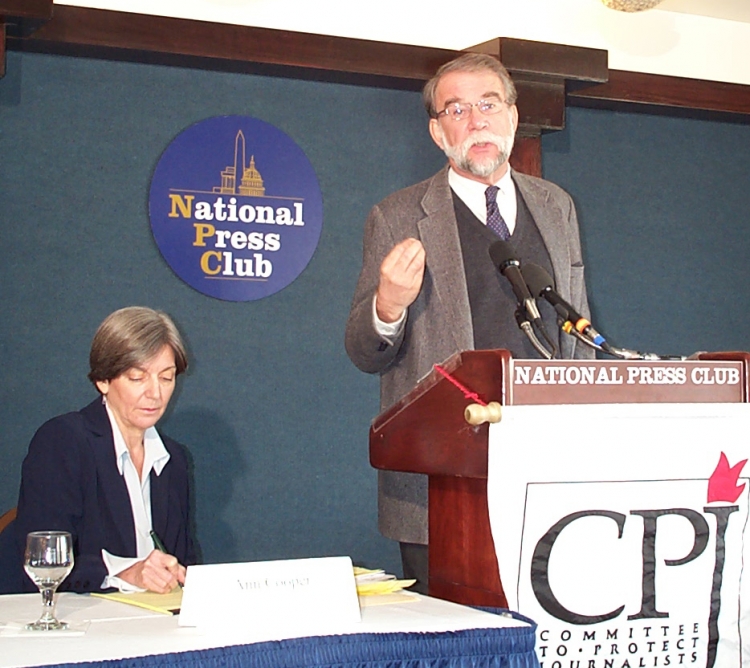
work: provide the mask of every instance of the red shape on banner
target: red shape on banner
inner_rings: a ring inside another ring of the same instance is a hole
[[[742,470],[748,459],[739,462],[734,466],[730,468],[728,460],[725,454],[721,452],[718,464],[715,470],[709,479],[708,485],[707,502],[719,501],[733,503],[739,498],[745,487],[744,483],[738,486],[737,483]]]

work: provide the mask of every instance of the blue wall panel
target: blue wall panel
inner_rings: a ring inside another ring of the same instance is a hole
[[[544,175],[567,189],[574,197],[580,218],[590,300],[597,328],[619,346],[666,354],[686,355],[698,350],[750,350],[750,129],[747,125],[573,108],[568,110],[566,130],[543,137]]]
[[[96,395],[86,378],[90,340],[100,321],[115,308],[135,304],[164,309],[175,318],[190,343],[191,367],[161,424],[164,432],[186,444],[194,459],[198,536],[207,562],[346,554],[363,563],[398,568],[397,548],[378,535],[376,523],[376,476],[368,462],[367,429],[378,408],[378,380],[354,369],[343,349],[343,329],[360,264],[363,225],[369,208],[388,193],[433,174],[444,162],[426,132],[426,117],[416,93],[297,80],[9,52],[6,78],[0,81],[0,283],[2,287],[0,421],[0,509],[15,505],[21,461],[33,432],[48,417],[84,406]],[[229,303],[203,296],[179,280],[163,261],[151,237],[147,211],[149,180],[161,152],[181,129],[204,118],[222,114],[250,114],[278,126],[303,148],[317,173],[325,202],[321,242],[309,266],[295,282],[275,295],[255,302]]]
[[[163,309],[174,316],[190,344],[191,366],[161,427],[188,447],[194,460],[198,535],[207,562],[346,554],[363,564],[399,570],[397,549],[377,534],[375,473],[368,465],[367,429],[378,408],[378,382],[353,368],[343,349],[343,329],[360,263],[363,222],[370,207],[388,193],[432,175],[444,162],[426,132],[426,120],[418,94],[377,88],[55,56],[9,53],[6,77],[0,81],[0,355],[0,510],[15,505],[21,460],[34,430],[48,417],[84,406],[95,394],[86,378],[88,349],[95,328],[111,310],[139,303]],[[597,326],[618,345],[679,355],[698,349],[748,349],[750,324],[748,211],[750,207],[750,126],[569,108],[567,129],[543,138],[545,176],[571,191],[579,210],[591,301]],[[322,242],[306,271],[286,289],[258,302],[228,303],[205,297],[177,279],[162,259],[152,239],[147,214],[149,180],[161,152],[181,129],[204,118],[224,114],[250,114],[278,126],[302,147],[317,172],[325,200]]]

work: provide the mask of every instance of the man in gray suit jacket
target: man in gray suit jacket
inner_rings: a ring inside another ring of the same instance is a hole
[[[358,369],[381,375],[381,410],[403,397],[434,366],[460,350],[507,347],[515,357],[538,357],[515,323],[516,300],[508,283],[494,267],[487,250],[498,235],[513,244],[519,259],[543,265],[554,278],[557,291],[584,315],[588,314],[578,227],[573,201],[562,189],[546,181],[512,171],[508,163],[518,122],[515,87],[504,67],[495,58],[481,54],[467,54],[441,67],[424,89],[424,101],[430,117],[429,130],[434,141],[447,154],[449,165],[430,179],[393,194],[372,209],[365,228],[363,264],[346,329],[346,350]],[[379,528],[385,536],[400,541],[405,577],[418,577],[424,592],[427,578],[427,485],[425,476],[403,473],[379,472]],[[565,335],[558,343],[563,357],[592,356],[574,339]],[[550,332],[557,331],[555,313],[546,305],[541,305]]]

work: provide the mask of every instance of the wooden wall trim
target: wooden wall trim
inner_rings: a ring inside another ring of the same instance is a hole
[[[80,53],[82,48],[92,48],[94,54],[109,55],[124,51],[194,57],[200,59],[225,60],[243,63],[274,65],[424,81],[440,66],[458,54],[454,51],[296,32],[78,7],[60,5],[55,7],[54,19],[28,39],[16,41],[11,47],[24,50]]]
[[[7,36],[25,37],[32,33],[52,17],[53,0],[0,0],[0,78],[4,77],[6,70],[6,60]]]
[[[510,161],[511,166],[518,171],[533,176],[542,177],[542,150],[540,137],[527,137],[517,136],[514,145]]]
[[[29,38],[15,40],[13,48],[78,55],[140,59],[148,53],[150,62],[162,62],[224,68],[229,67],[235,71],[258,71],[257,65],[291,68],[293,73],[332,72],[335,80],[372,85],[379,83],[406,85],[416,90],[443,64],[461,53],[457,51],[295,32],[84,8],[61,5],[56,7],[54,18]],[[606,51],[505,38],[499,38],[470,49],[502,56],[506,65],[514,76],[519,93],[520,135],[536,137],[543,131],[564,127],[565,93],[567,82],[603,82],[607,78]],[[168,56],[171,60],[158,60],[159,55]]]
[[[0,0],[0,15],[22,18],[31,18],[48,20],[52,17],[53,0]]]
[[[608,82],[569,92],[568,96],[570,103],[585,106],[604,106],[610,108],[620,105],[647,106],[651,108],[676,109],[689,109],[710,112],[724,112],[732,114],[750,114],[750,86],[744,85],[668,76],[614,70],[610,70]]]
[[[467,51],[492,54],[498,57],[508,70],[514,73],[514,77],[521,77],[565,80],[574,86],[580,84],[585,86],[595,82],[602,83],[608,81],[608,54],[606,50],[525,40],[498,37],[478,45],[464,49]]]
[[[545,131],[563,129],[565,122],[566,90],[606,82],[608,78],[608,54],[604,50],[506,38],[497,38],[470,48],[465,51],[484,53],[496,56],[512,74],[518,94],[519,125],[518,134],[522,137],[534,137]]]
[[[405,88],[416,90],[443,63],[458,55],[457,51],[321,35],[56,5],[52,19],[28,36],[20,36],[8,27],[7,49],[100,57],[262,73],[264,66],[278,68],[270,73]],[[750,122],[750,86],[684,78],[610,70],[604,83],[601,74],[603,51],[505,38],[499,38],[465,50],[495,53],[504,59],[521,91],[522,132],[533,137],[538,131],[562,128],[565,110],[559,106],[562,99],[573,105],[685,115],[707,113],[723,115],[744,123]],[[52,0],[0,0],[0,17],[26,6],[38,13],[52,7]]]
[[[29,35],[53,17],[53,0],[0,0],[0,18],[4,19],[8,35],[23,37]]]

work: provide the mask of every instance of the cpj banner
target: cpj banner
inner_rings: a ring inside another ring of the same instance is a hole
[[[491,523],[501,577],[510,606],[538,622],[538,656],[543,668],[652,668],[667,666],[750,667],[750,580],[744,569],[750,562],[748,534],[748,475],[742,471],[750,452],[750,408],[747,404],[520,406],[504,408],[502,422],[490,428],[488,493]]]

